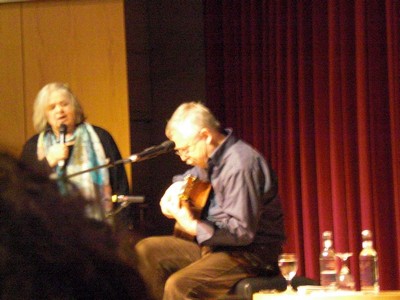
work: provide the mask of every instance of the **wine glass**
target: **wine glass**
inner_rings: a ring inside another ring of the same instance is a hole
[[[338,276],[337,279],[338,289],[343,290],[348,290],[352,291],[355,290],[355,282],[353,277],[351,273],[350,274],[350,269],[348,265],[348,259],[354,254],[349,252],[348,252],[345,252],[341,253],[336,253],[336,256],[340,259],[340,263]]]
[[[278,256],[278,263],[281,273],[286,280],[287,282],[287,287],[286,291],[289,292],[293,292],[293,289],[291,285],[291,281],[295,275],[297,271],[297,267],[298,267],[296,254],[292,253],[284,253]]]

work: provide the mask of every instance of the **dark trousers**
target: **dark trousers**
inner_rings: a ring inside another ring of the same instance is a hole
[[[238,251],[239,247],[215,248],[201,247],[196,243],[171,236],[161,236],[159,237],[151,237],[141,240],[135,247],[138,263],[138,269],[148,286],[149,291],[154,299],[174,300],[185,299],[216,299],[221,296],[227,294],[237,281],[243,278],[256,276],[263,272],[280,273],[275,264],[260,265],[260,256],[247,251]],[[265,261],[276,261],[276,257],[272,259],[265,257]]]

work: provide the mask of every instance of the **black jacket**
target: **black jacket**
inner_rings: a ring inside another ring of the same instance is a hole
[[[21,161],[33,168],[41,172],[47,172],[49,175],[54,171],[48,164],[46,159],[39,161],[37,157],[37,145],[39,134],[36,134],[25,143],[21,156]],[[110,182],[113,194],[121,194],[125,195],[129,194],[129,186],[126,173],[123,164],[116,165],[118,166],[109,168]],[[110,159],[110,163],[121,159],[121,155],[115,142],[111,135],[105,130],[99,127],[92,125],[102,144],[105,152],[106,157]]]

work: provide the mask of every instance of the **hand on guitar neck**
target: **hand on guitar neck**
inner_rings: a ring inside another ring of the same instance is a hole
[[[207,202],[209,193],[211,189],[211,185],[209,183],[203,182],[192,176],[187,176],[184,181],[176,182],[169,187],[160,201],[161,210],[164,215],[169,218],[174,218],[177,222],[174,231],[174,235],[186,239],[193,240],[196,234],[197,223],[197,219],[200,218],[201,212]]]

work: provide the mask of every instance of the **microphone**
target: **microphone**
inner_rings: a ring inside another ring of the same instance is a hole
[[[174,149],[175,145],[176,144],[172,141],[169,140],[165,141],[159,145],[150,147],[141,152],[137,154],[134,154],[129,157],[130,162],[135,162],[143,160],[152,158],[171,151]]]
[[[114,203],[143,203],[145,199],[144,200],[144,196],[138,196],[120,195],[112,195],[111,197],[111,201]]]
[[[66,135],[67,127],[65,124],[61,124],[59,130],[59,143],[61,144],[65,144],[66,139]],[[57,162],[59,167],[64,167],[65,163],[65,160],[61,160]]]

